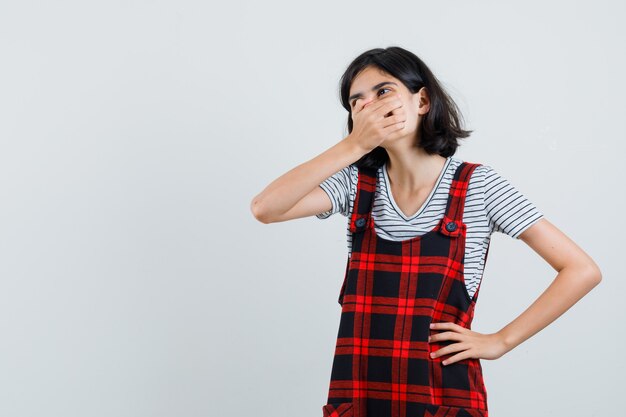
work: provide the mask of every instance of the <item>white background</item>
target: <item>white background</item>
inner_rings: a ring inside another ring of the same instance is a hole
[[[603,272],[603,282],[554,323],[497,361],[483,361],[491,417],[612,415],[623,404],[625,277],[621,266],[626,235],[624,189],[625,10],[624,1],[538,1],[334,2],[72,1],[13,1],[0,4],[0,416],[186,416],[321,416],[326,399],[340,310],[337,301],[347,254],[344,217],[337,215],[325,221],[311,218],[266,225],[255,220],[249,209],[251,199],[276,177],[326,150],[346,135],[347,112],[339,104],[339,78],[352,58],[374,47],[403,46],[422,58],[456,101],[472,134],[454,156],[491,166],[527,196],[554,223],[594,258]],[[496,332],[528,307],[555,277],[555,271],[522,242],[497,232],[493,237],[473,326],[479,332]]]

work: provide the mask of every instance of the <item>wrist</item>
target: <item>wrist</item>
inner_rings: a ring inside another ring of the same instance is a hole
[[[350,134],[344,138],[343,141],[346,146],[351,154],[354,155],[354,160],[357,160],[364,155],[371,151],[363,148],[355,137],[351,134]]]
[[[503,349],[505,353],[508,352],[513,349],[516,345],[516,344],[513,338],[505,331],[501,330],[496,333],[496,334]]]

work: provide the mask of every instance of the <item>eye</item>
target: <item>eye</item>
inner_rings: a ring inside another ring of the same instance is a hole
[[[378,90],[378,94],[379,93],[382,91],[388,90],[389,91],[393,91],[389,88],[382,88]],[[351,104],[352,104],[352,108],[353,107],[356,105],[356,101],[359,99],[354,99],[356,100],[353,100]]]

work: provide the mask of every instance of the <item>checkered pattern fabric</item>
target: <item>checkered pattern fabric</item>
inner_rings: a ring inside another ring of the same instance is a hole
[[[430,322],[453,322],[470,330],[478,291],[470,298],[466,288],[463,271],[466,229],[463,219],[466,192],[471,174],[479,164],[464,162],[455,171],[444,216],[434,229],[422,235],[403,241],[390,241],[376,235],[371,211],[376,185],[376,169],[359,168],[358,184],[350,226],[353,237],[352,254],[348,261],[338,301],[342,308],[330,382],[328,401],[323,407],[323,417],[461,417],[465,416],[488,417],[487,398],[480,360],[471,358],[446,365],[440,364],[448,355],[432,359],[429,354],[455,341],[429,342],[427,337],[438,332],[429,328]]]

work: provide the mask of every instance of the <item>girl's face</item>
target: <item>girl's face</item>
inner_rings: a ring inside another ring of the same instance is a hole
[[[400,98],[403,104],[403,108],[406,116],[406,123],[402,130],[403,136],[395,140],[401,140],[408,137],[415,138],[421,119],[429,110],[429,101],[425,86],[414,94],[398,79],[384,72],[376,67],[371,66],[365,68],[354,78],[350,87],[349,98],[350,112],[353,112],[364,104],[366,106],[382,99],[385,94],[400,94]]]

